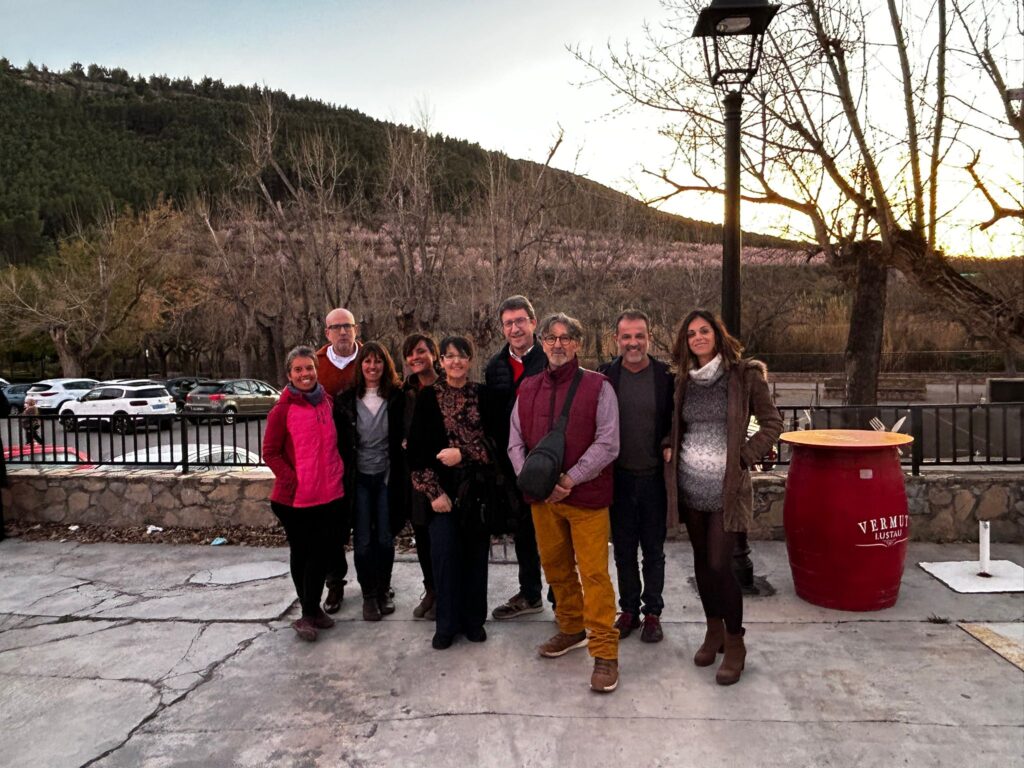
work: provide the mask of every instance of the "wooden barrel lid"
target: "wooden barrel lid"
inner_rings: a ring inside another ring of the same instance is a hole
[[[792,431],[784,433],[779,437],[782,441],[793,445],[841,449],[864,449],[896,447],[914,442],[911,436],[900,433],[883,432],[870,430],[836,429],[813,429],[815,430]]]

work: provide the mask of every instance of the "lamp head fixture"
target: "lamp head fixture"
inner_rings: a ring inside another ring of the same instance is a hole
[[[771,4],[766,0],[712,0],[711,4],[700,13],[692,36],[702,38],[706,66],[712,85],[740,91],[751,81],[759,68],[764,34],[780,6]]]

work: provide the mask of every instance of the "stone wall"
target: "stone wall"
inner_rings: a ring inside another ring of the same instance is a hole
[[[11,489],[4,492],[4,507],[10,520],[108,525],[118,527],[153,525],[164,527],[212,528],[225,525],[267,526],[276,524],[267,501],[273,481],[268,470],[214,471],[183,474],[157,470],[80,470],[69,468],[50,468],[41,470],[17,469],[10,471]],[[932,472],[906,479],[912,540],[937,542],[978,540],[978,520],[990,520],[993,542],[1024,542],[1024,471],[974,471],[958,473]],[[755,512],[750,538],[784,540],[783,519],[785,473],[773,472],[754,476]]]

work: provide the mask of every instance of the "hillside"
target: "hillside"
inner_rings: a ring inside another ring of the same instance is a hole
[[[212,78],[171,80],[163,76],[133,77],[122,69],[75,65],[67,72],[53,72],[31,65],[19,70],[0,58],[0,212],[0,263],[28,263],[52,249],[54,241],[78,224],[90,224],[104,209],[130,206],[137,210],[147,208],[162,196],[179,202],[200,194],[215,197],[231,188],[233,168],[242,160],[238,136],[245,132],[250,109],[265,93],[259,86],[226,85]],[[371,211],[382,168],[386,130],[396,127],[355,110],[274,91],[273,98],[281,120],[279,137],[286,143],[314,130],[335,138],[354,160],[341,182],[346,194],[364,196]],[[431,137],[438,160],[437,178],[444,203],[454,208],[478,197],[481,173],[489,154],[477,144],[439,135]],[[612,209],[628,205],[672,240],[687,242],[719,242],[721,226],[645,209],[641,203],[582,177],[573,177],[569,195],[586,197],[589,210]],[[744,235],[747,245],[781,245],[782,240],[756,235]]]

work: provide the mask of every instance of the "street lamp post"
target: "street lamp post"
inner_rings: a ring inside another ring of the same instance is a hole
[[[743,88],[751,82],[759,67],[765,32],[780,6],[769,4],[768,0],[714,0],[700,13],[692,36],[702,38],[705,62],[711,84],[726,91],[723,100],[725,134],[725,193],[724,210],[721,313],[725,325],[734,336],[741,337],[741,271],[740,174],[740,127]],[[742,532],[739,536],[733,566],[741,585],[745,591],[754,591],[753,569],[747,535]]]

